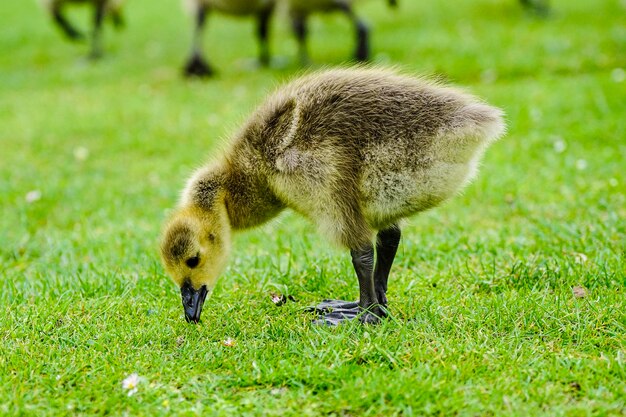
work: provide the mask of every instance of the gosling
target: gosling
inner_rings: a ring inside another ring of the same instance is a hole
[[[92,6],[94,11],[93,20],[93,28],[91,40],[91,50],[89,56],[91,58],[99,58],[102,54],[101,36],[102,24],[105,17],[109,17],[115,27],[119,28],[123,26],[124,22],[121,10],[122,0],[41,0],[44,6],[51,16],[55,23],[70,40],[78,41],[84,39],[84,35],[69,22],[63,13],[64,6],[68,4],[88,4]]]
[[[352,22],[356,30],[356,46],[354,54],[354,59],[358,61],[366,61],[370,58],[369,35],[369,30],[367,24],[354,13],[353,8],[354,0],[286,0],[292,24],[293,31],[298,41],[299,47],[299,57],[301,65],[306,65],[309,61],[309,56],[306,43],[308,33],[307,24],[307,20],[309,15],[315,12],[321,12],[340,11],[346,15]],[[397,7],[397,1],[395,0],[388,0],[389,7]]]
[[[387,286],[389,273],[401,238],[400,221],[404,218],[439,205],[462,190],[476,174],[479,162],[487,146],[504,134],[503,112],[464,92],[421,79],[403,75],[393,70],[362,67],[321,71],[291,82],[269,97],[234,136],[226,155],[195,172],[187,182],[179,205],[165,226],[160,249],[164,267],[179,287],[187,321],[198,323],[205,300],[225,267],[233,232],[258,226],[273,218],[286,208],[290,208],[311,220],[325,237],[350,251],[359,286],[359,302],[326,300],[313,308],[325,323],[335,324],[358,317],[362,323],[376,323],[387,314]]]
[[[275,0],[191,0],[190,2],[195,18],[195,23],[191,54],[186,63],[183,70],[186,77],[208,77],[214,74],[215,71],[208,61],[203,57],[202,36],[207,16],[210,11],[215,11],[230,15],[239,16],[256,16],[258,22],[257,29],[257,35],[260,47],[259,60],[262,66],[267,66],[270,60],[269,45],[268,46],[269,24],[275,4]]]

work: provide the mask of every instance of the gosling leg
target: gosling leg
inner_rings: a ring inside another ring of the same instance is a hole
[[[208,11],[207,5],[199,5],[196,15],[196,22],[193,39],[192,52],[184,68],[184,74],[188,77],[208,77],[214,74],[214,71],[210,65],[202,56],[202,35]]]
[[[374,249],[373,245],[369,245],[364,248],[357,250],[351,250],[352,261],[359,283],[360,296],[358,302],[351,302],[340,300],[325,300],[321,303],[306,310],[324,315],[321,319],[314,322],[318,324],[337,325],[344,321],[354,319],[358,317],[361,322],[367,324],[375,324],[379,323],[381,317],[385,317],[386,313],[381,307],[377,297],[377,292],[374,275]],[[389,268],[385,266],[381,271],[387,271],[387,276]]]
[[[53,3],[51,12],[55,23],[61,28],[64,34],[70,39],[75,41],[83,39],[84,35],[79,31],[73,27],[63,14],[61,10],[61,6],[58,1]]]
[[[97,59],[102,56],[101,35],[102,22],[104,18],[106,6],[106,0],[100,0],[95,3],[94,18],[94,26],[92,36],[92,41],[91,50],[89,58],[93,59]]]
[[[351,250],[352,260],[353,265],[358,278],[360,291],[359,308],[363,312],[359,318],[362,323],[369,324],[377,324],[384,315],[377,299],[373,272],[374,268],[374,248],[372,244],[365,248],[358,250]]]
[[[369,60],[370,53],[369,48],[369,30],[365,22],[358,18],[354,13],[350,5],[342,1],[337,0],[337,7],[349,17],[355,25],[357,38],[357,44],[354,56],[357,61],[365,61]]]
[[[267,8],[261,11],[258,16],[258,28],[257,33],[259,41],[260,52],[259,61],[262,66],[268,66],[270,61],[269,43],[268,39],[269,31],[269,25],[273,11],[273,4]]]
[[[383,312],[386,316],[386,311],[384,311],[387,306],[387,297],[386,297],[388,278],[399,244],[401,236],[400,228],[395,224],[391,227],[380,231],[377,236],[376,251],[377,258],[374,273],[374,280],[376,296],[378,302],[383,308]]]

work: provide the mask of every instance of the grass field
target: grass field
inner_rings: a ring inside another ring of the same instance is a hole
[[[190,27],[178,1],[131,0],[126,10],[127,27],[124,32],[105,31],[106,58],[95,64],[84,59],[88,46],[66,43],[33,1],[0,2],[0,197],[0,415],[168,415],[387,416],[402,415],[587,416],[626,415],[626,1],[553,0],[553,15],[545,20],[525,13],[514,0],[401,1],[400,11],[390,11],[380,1],[365,2],[358,11],[372,26],[375,63],[398,64],[410,73],[432,74],[467,88],[506,111],[510,133],[488,151],[479,177],[460,198],[409,221],[390,281],[391,319],[374,328],[352,324],[329,329],[312,325],[304,307],[329,296],[355,300],[359,291],[347,253],[327,246],[309,223],[290,212],[265,227],[239,235],[228,267],[197,326],[185,323],[178,290],[161,268],[157,249],[161,224],[174,204],[187,175],[214,152],[270,89],[298,72],[296,45],[283,18],[275,20],[272,48],[276,59],[271,70],[256,70],[253,22],[214,16],[206,33],[207,49],[220,77],[208,82],[185,82],[179,70],[188,48]],[[316,66],[341,64],[353,48],[352,29],[339,15],[313,18],[310,49]],[[270,293],[292,294],[296,301],[277,307],[270,300]],[[121,381],[135,372],[141,377],[132,396]],[[85,28],[87,15],[79,9],[70,15]]]

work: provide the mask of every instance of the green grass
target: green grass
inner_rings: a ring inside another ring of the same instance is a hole
[[[106,58],[95,65],[82,59],[88,47],[64,42],[33,1],[1,2],[0,55],[0,406],[1,415],[260,415],[337,416],[450,415],[583,416],[626,415],[626,82],[626,2],[618,1],[553,0],[554,14],[546,20],[527,15],[514,0],[402,1],[400,12],[388,11],[380,1],[365,2],[359,10],[372,26],[375,62],[398,64],[410,72],[433,74],[467,88],[506,111],[510,133],[487,152],[480,176],[461,197],[411,220],[407,225],[390,283],[391,319],[374,328],[350,324],[333,329],[313,326],[303,308],[325,297],[357,298],[357,286],[347,253],[327,246],[310,224],[290,213],[264,227],[238,236],[230,265],[204,309],[202,325],[184,323],[178,291],[160,266],[157,249],[160,228],[187,175],[213,153],[271,88],[297,72],[296,47],[284,18],[275,21],[272,45],[276,62],[270,71],[251,67],[256,51],[253,22],[222,17],[210,19],[205,41],[220,77],[210,82],[185,82],[178,74],[190,40],[188,22],[177,1],[129,0],[126,32],[106,31]],[[313,18],[310,50],[317,65],[338,65],[350,54],[352,29],[339,15]],[[142,378],[136,393],[128,397],[121,380],[136,371]],[[291,294],[297,300],[278,308],[269,300],[272,292]],[[39,189],[41,199],[28,204],[26,194]],[[585,287],[587,297],[574,297],[573,287]],[[71,15],[85,26],[84,10]],[[221,343],[229,337],[237,343],[230,348]]]

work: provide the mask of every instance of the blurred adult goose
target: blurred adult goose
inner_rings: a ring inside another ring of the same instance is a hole
[[[355,27],[356,37],[356,46],[354,54],[354,59],[358,61],[364,61],[368,60],[370,55],[369,38],[369,29],[365,22],[354,13],[353,4],[356,0],[285,0],[288,6],[289,12],[292,22],[293,30],[299,44],[299,57],[302,64],[306,64],[309,59],[306,42],[308,33],[307,20],[310,14],[321,12],[339,11],[345,14],[351,21]],[[397,0],[388,0],[389,6],[394,7],[397,5]]]
[[[229,15],[240,16],[244,17],[249,16],[256,17],[258,22],[257,29],[257,36],[259,40],[260,50],[259,60],[262,65],[267,65],[270,59],[268,42],[269,26],[270,19],[275,5],[275,0],[192,0],[187,2],[191,5],[195,19],[195,26],[191,54],[184,67],[184,74],[187,76],[205,77],[210,76],[214,73],[214,69],[204,57],[202,45],[202,35],[206,20],[208,14],[213,11]]]
[[[70,40],[81,40],[85,36],[69,22],[63,13],[65,6],[69,5],[82,4],[90,5],[93,9],[93,28],[92,32],[90,58],[97,58],[102,55],[101,34],[102,24],[105,17],[109,17],[115,26],[119,27],[123,26],[123,19],[121,11],[122,0],[41,0],[44,6],[51,16],[57,25]]]

